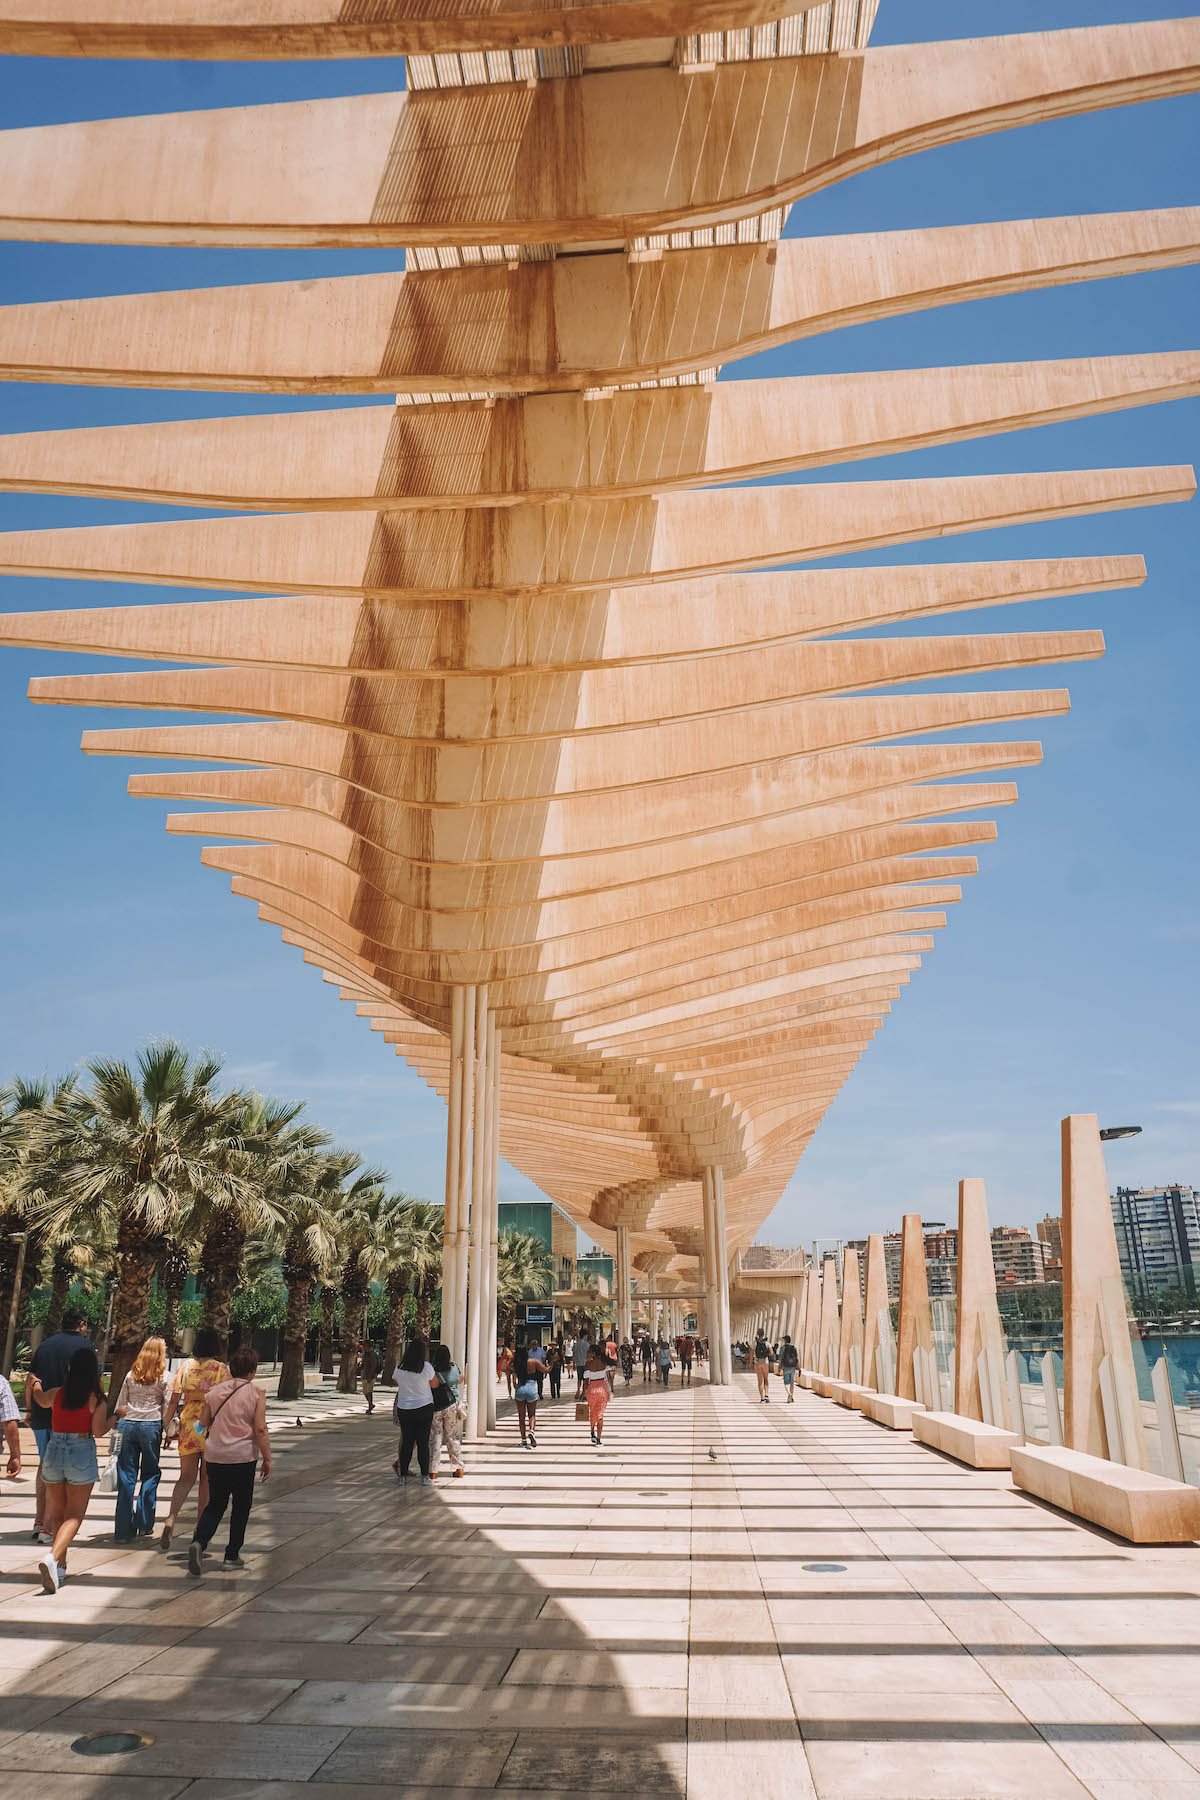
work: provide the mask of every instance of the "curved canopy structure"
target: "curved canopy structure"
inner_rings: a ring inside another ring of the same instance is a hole
[[[221,8],[96,0],[2,0],[0,50],[243,57],[415,52],[406,92],[0,132],[0,232],[62,242],[406,247],[404,270],[321,280],[0,308],[0,375],[19,380],[391,397],[391,404],[0,437],[0,489],[157,502],[220,516],[2,534],[0,572],[208,591],[205,598],[7,616],[3,641],[169,666],[37,678],[35,701],[197,716],[194,722],[87,730],[88,752],[153,760],[129,790],[179,803],[167,828],[209,841],[201,853],[448,1103],[445,1335],[483,1369],[499,1152],[615,1249],[626,1322],[634,1262],[663,1289],[705,1296],[716,1378],[728,1377],[729,1267],[775,1205],[810,1137],[930,950],[1040,745],[1010,733],[1069,707],[1061,686],[1029,687],[1024,672],[1101,654],[1093,629],[931,635],[937,616],[1140,585],[1140,557],[1086,555],[1032,562],[942,561],[937,540],[997,526],[1189,499],[1191,470],[1152,467],[861,481],[824,475],[838,465],[1197,393],[1198,352],[718,382],[721,366],[784,342],[890,313],[1197,260],[1200,209],[781,240],[789,204],[873,163],[1040,119],[1194,90],[1200,83],[1200,20],[870,50],[874,6],[618,0],[611,5],[331,8],[322,0]],[[921,543],[929,559],[865,568],[804,566]],[[476,1382],[472,1420],[485,1425],[489,1383]]]

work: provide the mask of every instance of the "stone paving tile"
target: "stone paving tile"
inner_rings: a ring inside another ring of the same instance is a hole
[[[1064,1800],[1200,1800],[1200,1552],[1133,1551],[1026,1500],[1005,1476],[966,1470],[806,1394],[792,1407],[757,1408],[745,1393],[635,1389],[610,1416],[610,1449],[592,1452],[568,1405],[547,1410],[536,1455],[514,1449],[511,1424],[469,1452],[470,1481],[399,1491],[390,1477],[391,1430],[348,1415],[302,1433],[278,1423],[276,1480],[255,1501],[247,1574],[188,1583],[179,1558],[113,1550],[103,1512],[86,1523],[71,1589],[48,1599],[32,1583],[35,1550],[14,1546],[0,1579],[0,1703],[12,1700],[20,1730],[0,1729],[4,1800],[40,1800],[47,1776],[66,1800],[194,1800],[445,1800],[503,1789],[535,1799],[661,1800]],[[156,1741],[83,1776],[71,1735],[115,1718]]]
[[[202,1775],[306,1780],[331,1756],[345,1737],[344,1730],[296,1727],[285,1729],[268,1725],[224,1725],[218,1733],[205,1725],[173,1721],[145,1747],[105,1758],[105,1772],[117,1775]],[[3,1748],[6,1768],[54,1774],[77,1772],[80,1758],[71,1748],[72,1741],[84,1732],[133,1733],[146,1731],[139,1708],[104,1710],[75,1708],[69,1721],[59,1720],[10,1740]]]

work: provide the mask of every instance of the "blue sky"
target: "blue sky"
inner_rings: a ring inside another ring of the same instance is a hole
[[[905,1210],[951,1218],[960,1176],[986,1178],[993,1223],[1028,1223],[1058,1208],[1058,1120],[1067,1111],[1097,1111],[1105,1123],[1142,1123],[1143,1137],[1108,1148],[1112,1182],[1200,1181],[1200,1085],[1196,1047],[1197,874],[1195,670],[1200,654],[1195,598],[1199,512],[1194,504],[994,532],[877,558],[881,562],[1143,552],[1150,570],[1142,590],[949,619],[945,631],[1101,627],[1109,645],[1103,661],[1045,674],[1044,684],[1070,686],[1072,715],[1045,724],[1043,767],[1019,775],[1020,793],[941,939],[821,1128],[762,1237],[785,1242],[892,1227]],[[23,697],[29,675],[100,665],[71,657],[0,652],[0,831],[0,1074],[60,1071],[93,1054],[126,1054],[163,1033],[225,1052],[231,1076],[310,1101],[311,1114],[413,1191],[440,1199],[445,1109],[418,1081],[198,857],[196,844],[163,834],[164,806],[125,796],[126,763],[80,756],[79,730],[123,717],[30,706]],[[793,211],[788,236],[1198,203],[1200,99],[1162,101],[1000,135],[885,166],[824,192]],[[1200,270],[1189,269],[994,300],[856,329],[730,367],[726,378],[1195,348],[1200,330]],[[0,117],[8,125],[385,89],[403,83],[394,62],[225,66],[0,59]],[[396,267],[390,254],[113,249],[0,243],[0,303]],[[1200,403],[1183,402],[832,471],[832,479],[1190,462],[1200,457]],[[14,431],[289,408],[286,399],[0,385],[0,430]],[[972,0],[971,29],[984,34],[1183,16],[1185,9],[1131,0]],[[0,495],[0,529],[169,516],[143,507]],[[960,0],[883,0],[876,44],[963,35]],[[0,579],[0,605],[10,610],[149,601],[149,589]],[[530,1184],[505,1168],[503,1194],[520,1199]]]

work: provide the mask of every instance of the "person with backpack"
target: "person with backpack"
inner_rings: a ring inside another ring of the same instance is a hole
[[[780,1372],[785,1386],[787,1403],[794,1404],[794,1385],[799,1366],[799,1355],[789,1335],[785,1335],[779,1357]]]
[[[754,1366],[758,1384],[759,1403],[769,1403],[769,1378],[771,1358],[770,1346],[761,1332],[757,1335],[754,1347]]]
[[[453,1478],[463,1478],[465,1474],[461,1443],[462,1421],[458,1397],[461,1373],[453,1361],[449,1345],[439,1344],[434,1352],[433,1366],[437,1376],[437,1384],[432,1393],[433,1409],[429,1443],[429,1465],[431,1478],[436,1479],[443,1445],[449,1455]]]
[[[695,1346],[694,1341],[690,1335],[684,1334],[679,1340],[679,1350],[681,1374],[681,1385],[691,1385],[693,1361]]]
[[[669,1377],[673,1360],[669,1341],[665,1338],[660,1338],[657,1349],[657,1363],[660,1376],[664,1389],[669,1388]]]

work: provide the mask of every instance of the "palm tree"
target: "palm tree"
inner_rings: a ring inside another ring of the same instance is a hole
[[[386,1336],[380,1381],[391,1383],[404,1343],[407,1300],[410,1293],[418,1295],[418,1311],[423,1303],[424,1292],[431,1278],[435,1286],[440,1276],[443,1210],[403,1194],[396,1194],[390,1199],[386,1221],[386,1262],[385,1288],[388,1305]]]
[[[59,1173],[53,1190],[32,1204],[31,1218],[61,1242],[84,1236],[80,1221],[104,1219],[113,1230],[118,1285],[114,1304],[112,1380],[119,1385],[146,1334],[152,1276],[165,1242],[203,1195],[217,1204],[242,1192],[244,1180],[239,1163],[245,1099],[213,1092],[221,1062],[206,1054],[194,1059],[179,1045],[169,1040],[152,1045],[138,1056],[136,1072],[123,1062],[100,1058],[88,1064],[90,1087],[65,1091],[30,1123],[30,1162],[38,1166],[53,1158]],[[39,1191],[33,1176],[25,1184],[30,1196]]]
[[[334,1342],[336,1319],[336,1311],[339,1295],[334,1275],[331,1271],[324,1276],[321,1297],[321,1313],[318,1342],[318,1368],[321,1375],[334,1374]]]
[[[222,1356],[228,1348],[233,1295],[240,1278],[248,1237],[274,1231],[282,1222],[278,1197],[289,1192],[300,1161],[328,1142],[328,1135],[315,1126],[296,1123],[304,1103],[283,1103],[254,1094],[240,1097],[242,1151],[236,1158],[237,1182],[199,1195],[188,1217],[188,1233],[200,1239],[199,1279],[204,1292],[204,1324],[219,1333]]]
[[[527,1300],[546,1299],[550,1293],[551,1275],[545,1246],[535,1234],[507,1229],[499,1237],[497,1258],[497,1283],[498,1329],[501,1343],[513,1336],[517,1307]]]
[[[47,1230],[33,1214],[54,1189],[62,1171],[60,1158],[38,1155],[37,1130],[49,1110],[76,1086],[77,1077],[73,1074],[51,1083],[45,1077],[30,1081],[19,1077],[0,1090],[0,1294],[3,1298],[5,1316],[14,1285],[19,1252],[19,1233],[25,1236],[25,1252],[17,1317],[25,1318],[31,1293],[39,1278],[41,1265],[49,1246]]]
[[[343,1312],[340,1362],[336,1388],[341,1392],[355,1392],[357,1387],[357,1357],[365,1311],[372,1280],[383,1274],[387,1266],[386,1198],[381,1185],[383,1177],[377,1170],[364,1175],[364,1185],[370,1182],[357,1205],[346,1210],[341,1235],[341,1261],[337,1284]]]
[[[165,1304],[164,1320],[162,1333],[169,1357],[175,1355],[178,1348],[178,1312],[195,1259],[194,1243],[181,1236],[173,1235],[164,1239],[163,1251],[158,1264],[158,1277]]]
[[[283,1278],[289,1293],[284,1328],[278,1398],[292,1400],[301,1398],[304,1391],[304,1356],[313,1296],[318,1280],[331,1274],[339,1256],[341,1227],[346,1210],[360,1203],[365,1179],[352,1180],[360,1165],[353,1153],[320,1150],[299,1163],[291,1191],[280,1200],[284,1219],[281,1248]]]

